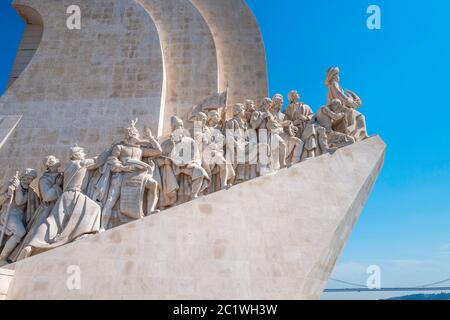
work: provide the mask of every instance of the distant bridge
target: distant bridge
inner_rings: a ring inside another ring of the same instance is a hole
[[[435,287],[438,285],[449,282],[450,284],[450,278],[440,281],[433,283],[420,286],[412,287],[403,287],[383,288],[371,289],[367,287],[367,285],[358,284],[331,278],[330,280],[340,283],[348,285],[355,287],[353,288],[324,289],[324,293],[339,293],[362,292],[416,292],[429,291],[427,292],[434,291],[439,291],[443,292],[448,291],[450,292],[450,287]]]

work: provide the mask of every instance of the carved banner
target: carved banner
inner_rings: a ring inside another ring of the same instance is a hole
[[[144,217],[143,199],[145,190],[145,180],[147,175],[145,171],[141,173],[129,173],[124,176],[124,179],[122,184],[120,200],[120,209],[121,213],[130,218],[135,219],[140,219]]]

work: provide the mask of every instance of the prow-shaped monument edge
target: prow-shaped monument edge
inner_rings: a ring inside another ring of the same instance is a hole
[[[268,176],[258,178],[167,210],[163,212],[19,262],[12,266],[16,271],[8,293],[7,299],[263,299],[315,299],[319,298],[348,236],[359,216],[383,164],[386,146],[380,137],[376,136],[326,155],[306,161]]]

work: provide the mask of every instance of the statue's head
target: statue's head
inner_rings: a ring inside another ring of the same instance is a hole
[[[292,90],[288,95],[288,99],[290,103],[295,103],[299,101],[300,99],[300,95],[296,90]]]
[[[262,102],[261,107],[263,111],[269,111],[272,105],[273,101],[268,97],[267,97],[262,100]]]
[[[337,99],[333,99],[330,104],[331,109],[335,111],[337,111],[341,110],[343,105],[341,101],[342,100]]]
[[[284,99],[282,95],[280,94],[275,94],[273,98],[272,97],[273,107],[275,111],[280,111],[282,106],[284,103]]]
[[[57,171],[61,165],[61,163],[59,159],[52,155],[51,155],[44,158],[43,163],[45,168],[50,171]]]
[[[171,127],[172,131],[175,131],[180,129],[184,129],[184,124],[182,119],[176,116],[172,116],[171,119]]]
[[[21,185],[24,189],[28,189],[33,181],[37,178],[37,171],[29,168],[30,169],[26,169],[21,173],[20,178]]]
[[[201,124],[203,126],[205,126],[207,122],[208,118],[206,114],[202,112],[199,112],[199,113],[195,115],[194,121]]]
[[[216,110],[210,110],[208,114],[208,123],[210,126],[214,126],[220,123],[221,119],[221,117],[218,111]]]
[[[233,114],[235,117],[239,117],[243,118],[245,115],[245,108],[243,104],[239,103],[238,103],[234,105],[233,110]]]
[[[327,86],[336,81],[339,82],[340,80],[339,73],[340,75],[340,69],[337,67],[331,67],[327,70],[327,74],[325,83]]]
[[[74,161],[78,161],[83,160],[86,158],[86,154],[85,153],[84,148],[80,147],[77,145],[73,146],[75,147],[70,148],[70,159]]]
[[[255,104],[254,100],[253,100],[247,99],[249,100],[246,100],[244,104],[246,112],[247,111],[251,111],[255,110]]]
[[[136,127],[136,125],[138,121],[138,119],[130,121],[130,125],[127,129],[126,134],[126,140],[131,143],[135,144],[139,142],[140,140],[140,135],[139,131]]]

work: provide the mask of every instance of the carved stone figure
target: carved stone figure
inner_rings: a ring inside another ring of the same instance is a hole
[[[107,198],[102,210],[102,231],[111,227],[110,224],[114,209],[120,198],[122,185],[127,182],[123,179],[127,173],[140,172],[147,172],[149,166],[142,162],[143,157],[155,157],[161,155],[161,148],[154,138],[149,142],[150,146],[144,146],[137,128],[136,127],[137,120],[132,122],[131,125],[127,130],[126,138],[122,142],[115,145],[112,149],[111,154],[107,162],[107,168],[104,174],[110,176],[109,187],[103,189],[109,189]],[[112,225],[121,224],[117,222]]]
[[[349,132],[340,132],[335,130],[336,124],[341,124],[346,121],[345,115],[345,111],[342,104],[340,100],[335,99],[331,101],[330,105],[321,107],[317,114],[317,120],[320,125],[325,128],[328,138],[328,143],[330,147],[340,148],[351,144],[355,142],[354,138],[347,133]],[[346,128],[346,124],[342,127]]]
[[[218,130],[222,132],[224,128],[224,124],[222,120],[222,116],[220,115],[219,111],[215,110],[210,110],[208,113],[207,118],[208,116],[207,125],[208,127],[214,129]]]
[[[226,123],[226,156],[227,162],[232,163],[235,173],[234,184],[238,184],[254,178],[257,176],[257,138],[256,134],[252,135],[252,130],[251,132],[245,119],[245,108],[243,104],[237,104],[233,106],[233,118]]]
[[[101,215],[101,209],[100,205],[85,195],[88,185],[89,175],[89,171],[97,169],[101,164],[98,158],[91,159],[87,159],[83,148],[76,146],[70,149],[70,159],[66,164],[64,172],[63,193],[56,203],[47,219],[38,227],[36,232],[25,249],[25,252],[34,255],[69,243],[88,235],[98,233],[100,229]]]
[[[162,154],[158,159],[157,157],[156,163],[159,168],[161,178],[161,182],[158,207],[161,209],[166,209],[176,205],[179,186],[177,178],[175,174],[174,169],[172,165],[171,155],[172,151],[175,147],[175,142],[171,139],[166,139],[162,144]]]
[[[152,149],[159,150],[150,156],[148,156],[148,152],[144,158],[143,156],[143,161],[150,166],[147,173],[151,176],[150,184],[147,184],[147,192],[146,196],[147,204],[147,214],[151,214],[160,212],[158,205],[162,188],[162,180],[160,170],[157,161],[162,154],[162,148],[160,144],[154,136],[149,128],[145,128],[144,133],[144,140],[140,142],[144,148],[149,149],[154,148]]]
[[[289,104],[284,113],[286,114],[288,120],[292,121],[295,126],[299,129],[298,133],[298,137],[302,137],[306,127],[314,121],[314,114],[311,107],[300,101],[300,96],[296,90],[290,92],[288,96]]]
[[[302,155],[302,160],[313,158],[318,155],[317,128],[313,111],[312,111],[311,107],[300,101],[300,96],[297,91],[293,90],[288,94],[289,104],[284,112],[289,120],[293,122],[293,124],[297,129],[297,135],[304,143],[304,151]]]
[[[257,130],[258,134],[258,143],[259,169],[261,175],[266,175],[286,166],[287,147],[286,144],[280,135],[284,130],[283,126],[281,126],[271,111],[273,104],[272,99],[268,98],[264,98],[259,110],[255,111],[252,116],[251,123],[252,129]]]
[[[60,160],[53,156],[46,157],[44,161],[45,171],[39,180],[39,193],[35,193],[30,185],[37,177],[36,170],[26,169],[19,178],[18,174],[0,189],[0,200],[1,212],[0,223],[1,241],[0,266],[10,261],[16,261],[63,245],[82,238],[194,199],[202,195],[218,191],[257,177],[273,173],[277,170],[349,145],[367,137],[365,118],[356,110],[363,104],[357,95],[340,87],[339,68],[329,68],[325,82],[329,90],[326,105],[320,108],[315,116],[312,108],[300,101],[300,96],[297,91],[290,91],[288,107],[282,112],[284,101],[282,94],[275,94],[273,99],[264,98],[260,107],[256,107],[253,100],[246,100],[244,104],[233,105],[233,119],[226,121],[226,100],[215,96],[194,107],[192,118],[195,122],[193,138],[181,119],[175,116],[171,118],[171,134],[161,145],[150,130],[146,128],[142,138],[136,126],[137,121],[132,121],[123,140],[113,145],[96,158],[87,159],[83,148],[77,147],[70,148],[70,157],[63,174],[59,172]],[[210,104],[211,99],[217,103]]]
[[[272,98],[273,103],[272,105],[271,112],[273,116],[273,125],[272,132],[279,134],[283,140],[285,145],[285,164],[281,167],[293,165],[300,162],[303,154],[304,142],[299,138],[295,136],[299,133],[294,129],[294,125],[292,121],[288,120],[285,115],[281,111],[284,101],[282,94],[277,94]]]
[[[202,155],[202,166],[206,171],[211,179],[208,190],[211,193],[231,187],[233,181],[235,176],[234,170],[231,164],[228,164],[225,158],[224,153],[225,137],[219,130],[207,125],[207,115],[201,112],[197,114],[195,121],[196,123],[194,130],[194,138],[200,148],[200,151]],[[214,126],[215,123],[210,121],[209,123]]]
[[[244,104],[245,110],[245,121],[248,123],[246,124],[250,124],[251,119],[253,114],[256,110],[256,106],[254,101],[249,99],[247,100],[246,100]]]
[[[30,222],[36,210],[39,206],[40,201],[38,196],[31,187],[32,182],[37,178],[37,172],[33,169],[25,169],[19,177],[17,175],[8,182],[0,191],[0,203],[1,207],[0,220],[0,225],[1,241],[5,240],[5,236],[9,237],[4,245],[2,250],[0,254],[0,266],[4,265],[8,263],[7,259],[13,251],[20,243],[25,236],[28,223]],[[4,244],[0,243],[0,247]]]
[[[31,249],[28,245],[30,241],[34,236],[39,228],[46,220],[49,216],[56,202],[63,193],[63,175],[59,171],[61,164],[60,160],[54,156],[47,156],[44,160],[45,171],[39,180],[39,193],[41,197],[41,201],[40,205],[29,222],[27,228],[27,234],[20,246],[18,246],[10,258],[11,261],[21,260],[31,255]],[[27,248],[27,251],[22,249]]]
[[[350,135],[357,141],[362,141],[368,137],[365,117],[360,112],[356,110],[362,106],[362,100],[352,91],[343,89],[340,84],[340,71],[338,67],[328,68],[325,84],[328,87],[327,104],[331,104],[332,100],[337,99],[341,101],[344,108],[346,108],[345,112],[346,124]]]
[[[210,181],[208,174],[202,166],[202,160],[198,145],[195,140],[191,138],[189,132],[185,130],[183,121],[177,117],[172,117],[171,121],[172,133],[169,139],[163,143],[163,156],[170,155],[165,160],[170,160],[173,172],[177,179],[178,189],[171,182],[170,189],[177,189],[177,195],[176,204],[180,204],[197,198],[207,189]],[[165,188],[169,187],[166,184]]]

